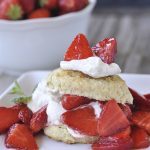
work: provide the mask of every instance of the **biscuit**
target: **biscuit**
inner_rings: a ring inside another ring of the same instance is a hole
[[[120,76],[117,75],[99,78],[93,78],[80,72],[76,71],[67,70],[63,70],[59,68],[60,69],[55,70],[49,74],[48,78],[47,79],[47,84],[49,88],[57,90],[61,93],[64,94],[69,94],[73,95],[82,96],[97,100],[103,101],[107,101],[113,99],[114,99],[119,103],[125,104],[126,103],[132,104],[133,102],[133,98],[124,80],[122,80]]]
[[[68,131],[66,127],[63,125],[51,125],[47,127],[44,130],[45,135],[46,135],[50,138],[54,140],[61,141],[68,144],[82,143],[83,144],[89,144],[93,143],[98,140],[98,136],[87,136],[80,138],[76,138],[71,135]]]

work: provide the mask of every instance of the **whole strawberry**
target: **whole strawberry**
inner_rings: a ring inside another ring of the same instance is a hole
[[[25,13],[29,13],[33,11],[35,7],[35,0],[20,0],[20,2],[22,6]]]
[[[16,20],[21,19],[23,16],[23,10],[19,0],[5,0],[1,2],[0,7],[0,19]]]
[[[59,0],[59,4],[57,5],[59,5],[60,13],[63,14],[71,12],[78,11],[82,9],[87,6],[88,2],[88,0]]]
[[[53,9],[57,8],[58,4],[58,0],[39,0],[40,7],[44,7],[48,9]]]

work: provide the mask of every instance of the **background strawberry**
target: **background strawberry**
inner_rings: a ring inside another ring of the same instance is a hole
[[[53,9],[57,8],[58,4],[58,0],[39,0],[39,3],[41,7],[44,7],[49,9]]]
[[[29,13],[33,11],[35,8],[35,2],[37,1],[33,0],[20,0],[20,2],[22,6],[25,13]]]
[[[51,15],[49,11],[50,10],[48,10],[44,8],[41,8],[37,9],[30,13],[28,16],[29,19],[44,18],[50,17]]]
[[[59,7],[61,14],[63,14],[76,11],[83,9],[88,3],[88,0],[59,0]]]
[[[20,19],[22,18],[24,13],[20,2],[19,0],[5,0],[1,2],[0,7],[0,19],[16,20]]]

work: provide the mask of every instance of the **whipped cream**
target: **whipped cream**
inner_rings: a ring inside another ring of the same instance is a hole
[[[65,70],[71,70],[80,71],[94,78],[98,78],[108,76],[117,74],[121,73],[121,70],[119,66],[115,63],[108,64],[103,62],[99,57],[95,56],[94,57],[90,57],[86,59],[77,60],[65,61],[61,61],[60,63],[60,67]]]
[[[53,101],[51,100],[59,102],[62,95],[57,91],[49,88],[47,85],[47,83],[45,79],[39,83],[38,86],[32,95],[32,101],[27,104],[27,106],[33,111],[31,112],[35,112],[42,108],[42,107],[46,105],[51,101]]]

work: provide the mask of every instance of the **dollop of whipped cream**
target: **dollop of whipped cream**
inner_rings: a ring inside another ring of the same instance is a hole
[[[121,73],[121,70],[119,66],[117,65],[119,64],[114,63],[108,64],[103,62],[99,57],[95,56],[94,57],[90,57],[85,59],[76,60],[66,61],[61,61],[60,63],[60,67],[65,70],[69,70],[80,71],[83,73],[88,75],[94,78],[107,77],[105,76],[115,75]]]
[[[48,104],[49,104],[50,101],[55,101],[59,102],[61,98],[62,94],[61,94],[57,91],[53,89],[50,89],[47,85],[46,79],[45,79],[39,83],[35,91],[33,92],[32,97],[32,101],[31,101],[26,105],[33,111],[31,112],[35,112],[42,108],[44,106]]]

